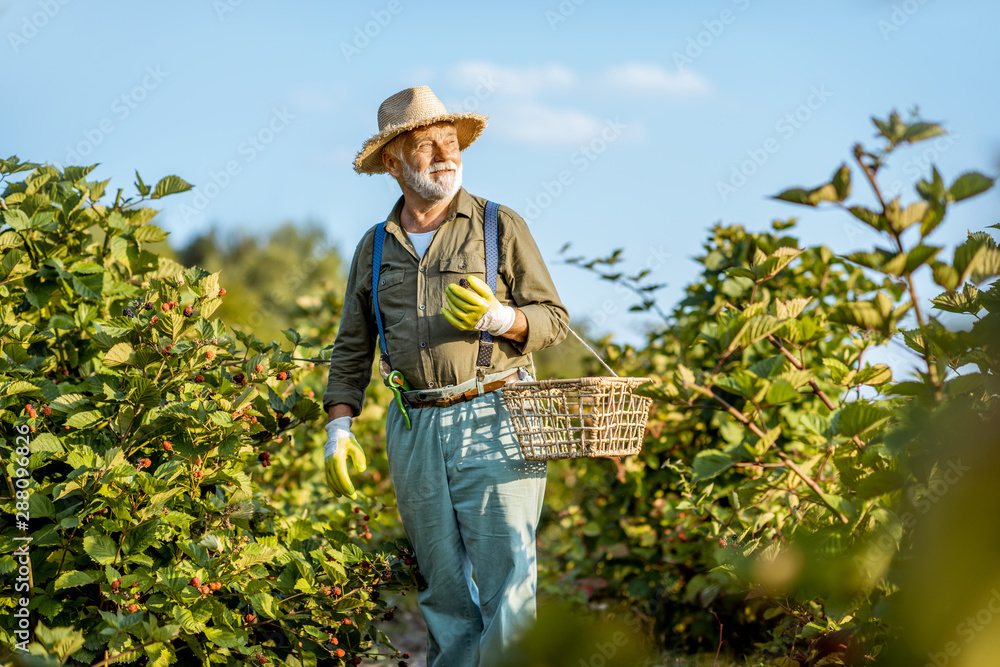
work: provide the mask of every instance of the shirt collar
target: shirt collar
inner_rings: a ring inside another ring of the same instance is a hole
[[[448,214],[445,219],[441,224],[443,225],[458,217],[472,218],[473,209],[473,201],[471,195],[466,191],[464,187],[461,187],[453,199],[450,205]],[[386,230],[391,233],[397,230],[403,231],[400,218],[402,209],[406,199],[401,195],[386,220]]]

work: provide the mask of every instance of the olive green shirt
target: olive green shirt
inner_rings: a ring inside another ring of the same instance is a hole
[[[413,389],[436,389],[475,378],[480,331],[462,331],[449,324],[440,312],[445,303],[445,287],[471,274],[485,280],[484,212],[486,199],[471,195],[462,187],[452,201],[448,215],[435,232],[423,258],[419,258],[399,219],[405,200],[401,197],[387,219],[378,293],[391,369],[401,371]],[[527,365],[529,353],[560,343],[568,333],[569,318],[538,249],[523,219],[509,208],[500,205],[498,214],[499,248],[496,296],[501,303],[521,309],[528,323],[527,340],[522,343],[496,336],[489,374]],[[340,325],[332,353],[324,409],[339,403],[348,404],[357,415],[362,408],[375,356],[379,349],[372,302],[371,278],[375,226],[365,234],[355,251],[348,279]]]

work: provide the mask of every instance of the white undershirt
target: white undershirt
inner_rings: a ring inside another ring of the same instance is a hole
[[[435,230],[422,233],[415,233],[407,232],[414,246],[414,248],[419,258],[421,258],[429,246],[430,243]]]

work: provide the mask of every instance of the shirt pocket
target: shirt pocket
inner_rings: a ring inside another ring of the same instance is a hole
[[[439,264],[439,271],[441,279],[441,292],[443,301],[444,289],[448,284],[459,283],[461,279],[473,274],[485,282],[485,258],[475,254],[459,254],[450,257],[442,258]]]
[[[388,327],[400,322],[413,307],[413,297],[410,287],[406,281],[406,271],[399,268],[381,272],[379,276],[378,289],[378,299],[384,327]]]
[[[439,265],[442,283],[442,296],[444,287],[452,283],[458,283],[460,279],[471,275],[475,275],[487,284],[485,257],[478,254],[471,253],[469,254],[461,254],[441,259]],[[503,279],[498,274],[497,281],[496,296],[500,302],[505,304],[509,302],[508,289]]]

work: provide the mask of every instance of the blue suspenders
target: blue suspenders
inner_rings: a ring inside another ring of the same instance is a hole
[[[384,331],[378,298],[378,290],[380,283],[380,272],[383,248],[386,234],[385,221],[376,226],[372,259],[372,294],[374,317],[377,326],[381,355],[379,364],[382,375],[386,377],[391,369],[388,356]],[[484,232],[486,263],[486,281],[492,291],[496,293],[498,269],[498,212],[499,204],[487,201],[485,209]],[[483,373],[490,367],[494,343],[493,336],[487,332],[481,332],[477,357],[477,374]]]

